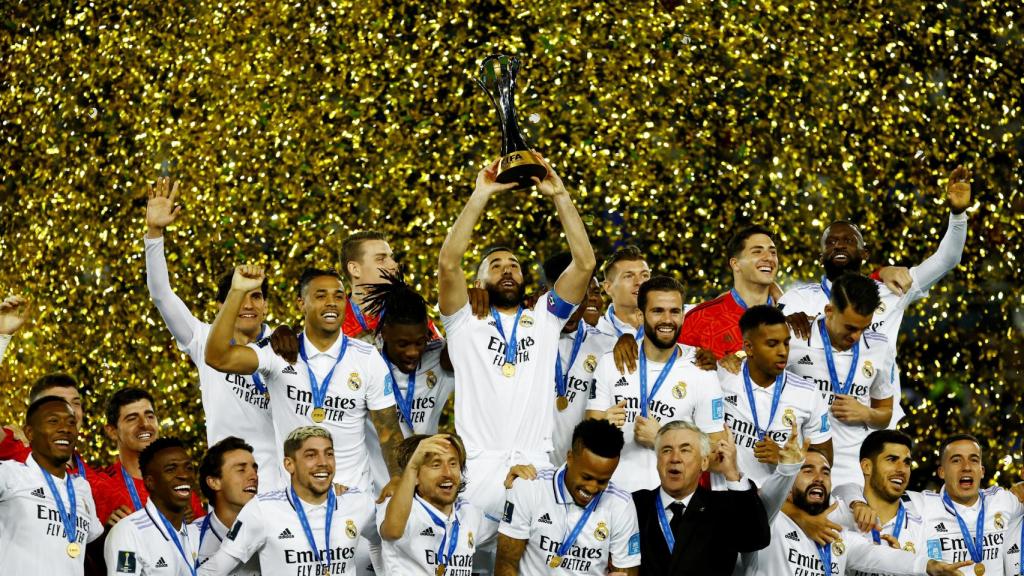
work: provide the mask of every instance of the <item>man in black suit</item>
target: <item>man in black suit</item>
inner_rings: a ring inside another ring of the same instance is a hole
[[[738,553],[763,549],[770,544],[770,529],[766,512],[755,486],[741,474],[736,462],[736,449],[731,432],[727,427],[725,437],[712,448],[708,436],[691,423],[675,420],[661,427],[655,439],[658,472],[661,483],[659,488],[633,492],[640,530],[642,564],[639,576],[696,575],[704,576],[731,575]],[[728,482],[728,491],[711,491],[697,486],[704,469],[723,474]],[[795,458],[798,463],[802,457],[794,435],[780,453],[780,458]]]

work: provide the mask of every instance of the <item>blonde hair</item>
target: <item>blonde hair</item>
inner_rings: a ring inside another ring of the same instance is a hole
[[[310,438],[324,438],[331,442],[333,447],[333,438],[330,432],[321,426],[310,425],[296,428],[290,432],[285,441],[283,447],[284,455],[288,457],[293,457],[296,451]]]

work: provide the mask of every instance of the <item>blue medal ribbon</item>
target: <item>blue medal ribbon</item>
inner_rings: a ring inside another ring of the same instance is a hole
[[[316,544],[315,539],[301,501],[298,497],[293,486],[289,490],[293,506],[296,512],[308,542],[314,554],[315,559],[319,562],[324,562],[319,549]],[[332,487],[328,492],[326,511],[325,530],[325,549],[327,553],[326,564],[329,567],[332,561],[332,553],[330,545],[330,537],[333,514],[336,506],[336,496]]]
[[[667,362],[662,369],[658,376],[652,389],[648,394],[647,371],[647,360],[644,347],[641,344],[639,359],[640,385],[640,411],[642,416],[646,418],[648,414],[648,403],[657,393],[669,374],[676,360],[679,350],[679,346],[674,346],[672,354]]]
[[[69,543],[75,543],[77,540],[77,498],[73,485],[72,474],[65,472],[65,480],[68,497],[68,507],[66,508],[64,504],[63,499],[57,489],[52,476],[48,471],[40,466],[40,469],[47,484],[56,502],[57,509],[65,531],[65,536]]]
[[[196,576],[197,573],[198,563],[196,558],[189,558],[185,551],[183,546],[178,536],[178,532],[173,527],[169,521],[155,505],[154,507],[166,530],[170,539],[171,539],[192,575]],[[184,521],[182,526],[185,526]]]
[[[859,359],[859,339],[851,348],[853,356],[850,368],[844,382],[840,384],[832,352],[832,346],[825,323],[825,319],[821,318],[818,322],[818,326],[824,346],[823,346],[833,392],[838,395],[848,395],[852,387]]]
[[[327,390],[329,386],[336,368],[340,363],[344,357],[349,343],[348,336],[341,334],[342,342],[340,350],[334,364],[322,382],[318,381],[309,363],[305,348],[305,340],[304,335],[300,335],[299,340],[299,351],[301,358],[306,366],[310,383],[314,408],[323,408],[325,402]]]
[[[370,332],[371,330],[359,306],[350,295],[347,300],[351,307],[354,317],[364,332]]]
[[[588,504],[581,516],[572,530],[563,540],[562,544],[557,548],[557,556],[564,558],[573,545],[595,509],[598,505],[601,498],[604,492],[602,491],[596,494]],[[564,490],[564,481],[566,470],[564,465],[556,476],[556,480],[559,494],[566,504],[566,515],[568,518],[568,504],[570,499],[566,497]]]
[[[517,310],[514,320],[510,339],[506,338],[504,332],[500,315],[494,306],[490,306],[491,315],[495,322],[495,326],[501,338],[506,345],[505,354],[505,363],[515,365],[516,356],[518,351],[517,338],[517,331],[520,318],[525,308],[521,304]]]
[[[408,383],[406,392],[404,397],[398,385],[393,386],[393,392],[397,406],[403,419],[409,426],[411,430],[413,426],[412,411],[414,402],[417,372],[415,369],[408,377]],[[394,374],[395,370],[387,355],[386,351],[382,350],[382,356],[388,368],[390,373]]]
[[[567,392],[567,381],[569,373],[576,360],[586,336],[585,322],[581,319],[578,324],[578,328],[574,337],[571,353],[567,367],[563,373],[560,350],[558,349],[555,366],[555,383],[556,391],[558,396],[566,396]]]
[[[831,566],[832,552],[831,544],[829,544],[822,546],[816,544],[816,548],[819,559],[823,566],[824,574],[828,575],[832,574]]]
[[[755,432],[759,441],[763,441],[771,425],[775,418],[780,401],[785,382],[785,372],[779,374],[775,380],[770,413],[766,426],[762,428],[759,422],[756,403],[753,393],[753,383],[749,373],[749,364],[744,360],[742,372],[746,393],[751,411]]]
[[[731,295],[734,300],[739,306],[745,310],[748,309],[748,306],[744,300],[735,288],[730,289]],[[766,304],[773,307],[774,303],[772,298],[769,294]]]
[[[267,394],[267,389],[257,371],[251,374],[254,386],[259,394]],[[265,324],[260,327],[261,328],[260,332],[255,341],[257,342],[263,339],[267,328]],[[232,338],[230,342],[231,345],[235,345],[236,341]]]
[[[902,530],[906,515],[906,511],[901,500],[899,504],[892,535],[898,541]],[[877,545],[881,543],[881,534],[876,530],[872,529],[871,534],[874,541]]]
[[[83,460],[80,455],[74,454],[74,460],[76,464],[78,477],[79,476],[84,479],[87,479],[87,475],[85,466]]]
[[[435,526],[441,528],[444,532],[437,551],[437,564],[447,566],[450,562],[455,550],[457,546],[460,527],[460,522],[457,509],[453,508],[453,513],[454,519],[451,529],[451,538],[448,537],[448,529],[446,523],[430,509],[417,494],[414,498],[423,508],[431,519]],[[447,550],[445,550],[446,546],[447,541]]]
[[[1022,550],[1018,559],[1019,571],[1020,576],[1024,576],[1024,550]],[[1021,526],[1021,530],[1020,541],[1019,546],[1024,546],[1024,521],[1023,520]]]
[[[134,481],[127,472],[122,463],[121,468],[121,474],[124,485],[125,485],[131,499],[135,511],[137,511],[143,507],[142,503],[135,486]]]
[[[984,527],[985,513],[985,498],[984,493],[979,493],[980,505],[977,518],[975,536],[971,537],[969,528],[964,520],[955,507],[947,491],[943,490],[943,502],[947,511],[955,516],[960,528],[967,549],[973,562],[979,564],[983,562]]]
[[[675,539],[670,526],[664,506],[662,502],[660,491],[655,497],[655,504],[660,527],[670,553],[672,553],[674,549]]]
[[[618,327],[619,321],[615,315],[614,310],[614,304],[610,304],[605,315],[606,319],[616,332],[617,339],[625,333]],[[635,335],[636,340],[640,340],[643,335],[643,326],[637,328]]]
[[[831,292],[828,281],[827,277],[823,274],[820,284],[821,288],[827,299],[831,300]]]

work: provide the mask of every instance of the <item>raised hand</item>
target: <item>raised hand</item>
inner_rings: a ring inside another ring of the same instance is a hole
[[[543,181],[533,176],[532,179],[538,191],[543,195],[548,197],[552,197],[567,192],[561,179],[546,160],[539,153],[531,151],[531,154],[547,169],[547,173]]]
[[[255,265],[241,265],[236,267],[232,280],[232,289],[248,293],[249,292],[260,288],[265,277],[263,266]]]
[[[152,237],[159,237],[164,229],[176,220],[181,210],[181,206],[175,204],[178,193],[179,181],[171,183],[169,178],[160,177],[155,186],[149,189],[146,214],[147,236]]]
[[[882,268],[879,272],[879,277],[894,294],[903,295],[911,288],[913,281],[908,268],[896,266],[888,266]]]
[[[27,322],[29,310],[28,300],[21,296],[12,295],[0,302],[0,334],[7,335],[13,335]]]
[[[810,444],[809,440],[804,439],[801,444],[800,438],[795,420],[791,425],[790,435],[786,443],[778,453],[778,462],[782,464],[793,464],[802,463],[806,456]]]
[[[430,454],[434,454],[441,455],[452,449],[452,442],[447,434],[437,434],[421,441],[413,453],[408,462],[407,466],[417,471],[424,463]]]
[[[971,173],[964,166],[960,165],[950,174],[947,184],[947,198],[951,211],[955,214],[963,213],[969,206],[971,202]]]
[[[496,181],[499,159],[495,161],[478,172],[474,194],[482,194],[489,197],[495,193],[502,192],[515,189],[518,185],[517,181],[503,184]]]
[[[732,481],[738,480],[741,476],[737,462],[737,449],[735,443],[734,436],[729,426],[725,425],[723,428],[723,433],[718,440],[711,448],[711,454],[709,460],[708,471],[723,474],[727,480]]]

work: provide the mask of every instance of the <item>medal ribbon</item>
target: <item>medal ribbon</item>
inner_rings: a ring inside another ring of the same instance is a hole
[[[397,385],[393,386],[393,392],[396,402],[398,408],[402,417],[411,429],[413,426],[412,411],[414,399],[416,382],[417,371],[414,370],[408,377],[408,384],[405,396],[403,396],[401,391]],[[382,356],[392,376],[395,370],[388,357],[386,352],[382,350]]]
[[[825,319],[821,318],[818,322],[818,326],[824,346],[825,356],[833,392],[840,395],[848,395],[851,389],[859,359],[859,339],[851,348],[853,356],[850,368],[843,384],[840,384],[832,351],[832,347],[825,323]]]
[[[334,364],[322,382],[318,381],[309,363],[305,348],[305,340],[304,335],[299,335],[299,352],[302,359],[306,366],[310,383],[314,408],[323,408],[327,391],[335,370],[344,357],[349,343],[348,337],[343,334],[341,334],[342,342],[340,350]]]
[[[501,338],[506,345],[505,356],[505,363],[515,365],[515,362],[518,349],[517,340],[517,331],[520,318],[525,308],[521,304],[516,313],[514,320],[510,339],[506,338],[504,332],[500,315],[494,306],[490,306],[491,315],[495,322],[495,326]]]
[[[568,375],[572,368],[580,350],[586,335],[585,324],[582,320],[580,320],[573,342],[572,349],[567,368],[563,374],[560,350],[558,349],[555,366],[555,383],[556,391],[558,396],[566,396],[567,392],[567,383]]]
[[[133,504],[134,510],[137,511],[143,507],[142,503],[135,486],[134,481],[129,475],[122,463],[121,468],[121,474],[124,485],[125,485]]]
[[[670,553],[672,553],[674,549],[675,539],[668,521],[667,515],[659,492],[655,497],[655,504],[660,527]]]
[[[892,534],[893,538],[898,540],[902,530],[905,519],[906,511],[901,501],[899,505]],[[871,534],[874,541],[877,545],[881,543],[881,534],[876,530],[872,529]]]
[[[1022,551],[1019,557],[1018,562],[1019,567],[1020,571],[1020,576],[1024,576],[1024,551]],[[1022,521],[1021,529],[1020,542],[1019,546],[1024,546],[1024,521]]]
[[[259,394],[267,394],[267,389],[257,371],[251,374],[254,386]],[[255,341],[257,342],[263,339],[267,328],[268,327],[264,324],[261,328],[260,332]],[[230,342],[231,345],[235,345],[235,341],[233,338]]]
[[[748,309],[748,306],[744,300],[735,288],[730,291],[733,299],[739,306],[745,310]],[[773,307],[774,303],[772,298],[769,294],[766,304]]]
[[[83,460],[80,455],[75,454],[74,459],[76,464],[78,477],[79,476],[84,479],[87,479],[86,469]]]
[[[371,330],[366,321],[364,315],[361,310],[359,306],[350,295],[347,299],[351,307],[354,316],[356,320],[361,327],[365,332],[370,332]]]
[[[964,520],[956,509],[948,493],[943,490],[943,502],[947,511],[953,514],[956,518],[966,546],[973,562],[979,564],[983,562],[984,529],[985,509],[985,497],[983,493],[979,493],[980,505],[976,525],[975,535],[972,540],[969,528]]]
[[[46,470],[40,467],[44,478],[55,500],[59,515],[65,530],[65,535],[69,543],[75,543],[77,539],[77,503],[76,494],[73,486],[72,477],[70,473],[65,472],[65,479],[68,497],[68,507],[66,508],[62,498],[56,487],[54,480],[50,473]]]
[[[434,525],[444,530],[444,534],[441,539],[437,552],[438,565],[448,565],[457,546],[460,527],[460,520],[457,514],[457,510],[453,509],[454,520],[451,529],[451,538],[448,540],[448,529],[446,523],[431,510],[417,494],[414,498],[423,508],[431,519]],[[447,539],[447,551],[444,550]]]
[[[616,338],[620,337],[625,333],[619,327],[620,322],[615,315],[614,310],[614,304],[610,304],[605,315],[606,319],[612,326],[616,333]],[[636,328],[635,339],[640,340],[643,335],[643,327]]]
[[[672,354],[667,362],[662,369],[657,378],[652,389],[648,394],[647,371],[647,360],[644,347],[641,344],[639,359],[640,385],[640,411],[642,416],[646,418],[648,414],[648,401],[655,396],[666,379],[672,368],[676,360],[679,350],[679,346],[674,346]]]
[[[308,542],[318,562],[323,562],[320,552],[316,544],[315,539],[301,501],[295,492],[294,487],[290,487],[289,490],[293,505]],[[333,488],[328,491],[325,527],[325,549],[327,553],[326,564],[329,566],[332,561],[332,552],[330,546],[330,537],[333,514],[336,506],[336,497]]]
[[[746,393],[751,411],[755,432],[760,442],[764,440],[768,430],[775,418],[780,401],[785,382],[785,372],[779,374],[775,380],[770,413],[767,424],[764,428],[760,427],[757,411],[757,407],[753,393],[753,383],[749,373],[749,364],[744,360],[742,372]]]
[[[564,558],[577,539],[592,513],[596,508],[603,494],[603,491],[597,493],[587,505],[583,513],[572,530],[557,550],[557,555]],[[566,469],[564,465],[556,476],[556,480],[559,493],[563,500],[569,503],[564,492],[564,480]],[[568,520],[568,503],[566,509],[566,515]]]
[[[162,513],[159,509],[154,507],[168,534],[192,575],[196,576],[198,564],[195,558],[190,559],[187,555],[181,542],[178,536],[178,532],[172,526],[169,521]],[[183,521],[183,527],[185,526]]]
[[[823,275],[821,281],[820,285],[827,299],[831,300],[831,292],[828,281],[827,277]]]
[[[831,568],[832,550],[831,544],[829,544],[822,546],[816,544],[816,548],[819,559],[823,566],[824,574],[831,576],[832,572]]]

